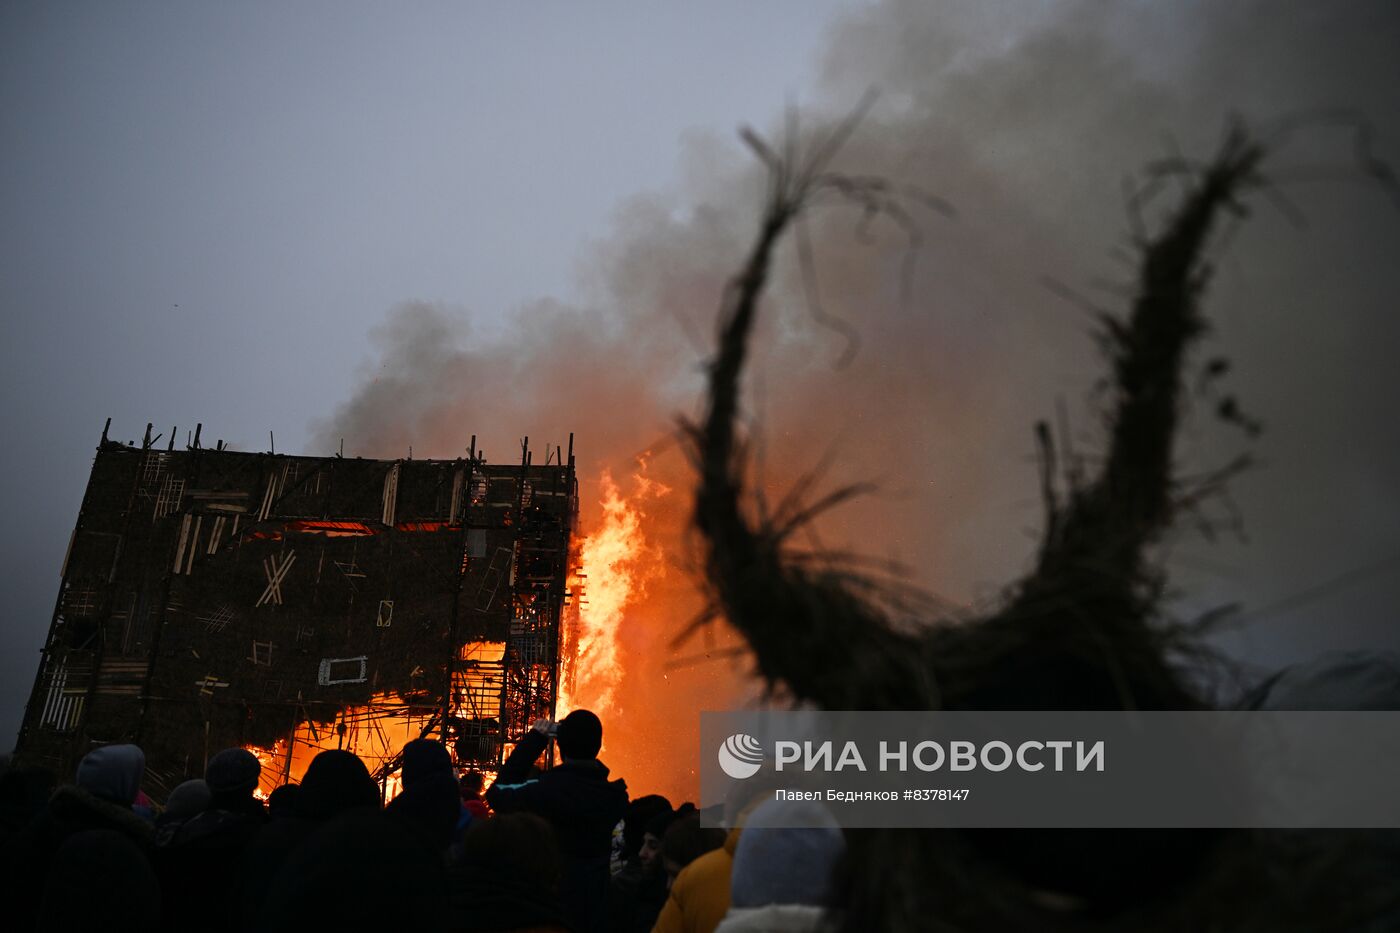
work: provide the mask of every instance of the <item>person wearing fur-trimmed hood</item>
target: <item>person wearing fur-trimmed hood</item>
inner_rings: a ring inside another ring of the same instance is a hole
[[[132,810],[145,769],[145,753],[136,745],[116,744],[98,747],[80,759],[74,783],[59,786],[41,812],[14,839],[6,856],[5,882],[14,886],[5,901],[14,911],[10,918],[14,929],[33,929],[41,896],[56,855],[68,839],[90,831],[113,831],[129,840],[148,859],[154,831],[153,826]]]

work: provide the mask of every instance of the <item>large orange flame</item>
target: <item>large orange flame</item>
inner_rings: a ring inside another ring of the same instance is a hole
[[[722,626],[678,647],[673,640],[699,608],[691,574],[673,568],[683,551],[689,501],[678,489],[686,489],[690,477],[682,457],[641,458],[621,483],[602,467],[591,484],[584,475],[583,538],[578,542],[562,641],[560,681],[556,709],[560,717],[577,708],[593,709],[604,721],[604,760],[635,796],[662,792],[678,803],[696,794],[694,752],[700,709],[724,709],[741,700],[742,678],[733,665],[720,663],[733,649],[735,640]],[[368,705],[347,707],[328,722],[303,722],[289,738],[267,748],[250,748],[263,763],[262,792],[289,781],[299,782],[312,758],[323,749],[344,748],[358,754],[374,773],[428,726],[433,710],[397,694],[380,693]],[[493,665],[502,658],[501,643],[472,643],[462,647],[461,660],[472,661],[455,680],[456,705],[468,716],[492,717],[501,688]],[[386,800],[399,792],[396,773],[385,779]]]
[[[647,582],[664,574],[664,563],[658,550],[647,541],[643,531],[644,512],[642,505],[646,499],[667,496],[670,488],[645,476],[645,462],[632,478],[635,491],[626,500],[606,469],[600,479],[602,519],[596,531],[584,538],[580,549],[581,573],[584,584],[579,604],[576,647],[568,677],[564,679],[557,706],[562,713],[578,708],[589,708],[606,720],[610,715],[624,713],[616,694],[624,676],[621,633],[630,606],[644,594]]]

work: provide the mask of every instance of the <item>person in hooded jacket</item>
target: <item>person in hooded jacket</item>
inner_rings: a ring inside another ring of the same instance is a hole
[[[427,848],[441,857],[450,846],[459,828],[464,828],[470,817],[463,807],[451,755],[442,743],[427,739],[409,741],[403,750],[401,771],[402,791],[385,809],[389,817],[400,821],[412,832],[416,834]]]
[[[154,827],[131,810],[145,769],[145,755],[138,746],[118,743],[94,749],[79,761],[75,785],[59,785],[42,811],[11,842],[3,877],[12,887],[3,900],[12,911],[8,925],[21,930],[32,929],[53,860],[64,843],[74,835],[91,830],[112,830],[127,838],[146,860],[149,856]]]
[[[609,768],[597,759],[602,740],[602,723],[590,710],[575,710],[558,723],[557,732],[550,721],[542,718],[519,742],[502,766],[496,780],[485,797],[496,814],[524,811],[540,815],[553,827],[564,861],[561,895],[565,910],[576,933],[591,933],[603,929],[606,918],[613,828],[625,814],[628,799],[625,781],[609,779]],[[555,730],[562,763],[526,781],[531,765],[548,748],[550,732]]]

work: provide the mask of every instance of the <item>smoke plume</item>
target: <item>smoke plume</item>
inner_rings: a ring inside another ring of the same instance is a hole
[[[823,80],[796,117],[798,139],[840,118],[872,87],[880,96],[838,158],[842,171],[886,177],[909,196],[910,229],[834,207],[808,219],[815,275],[808,281],[795,254],[782,258],[757,348],[749,406],[759,487],[776,500],[797,477],[828,461],[827,482],[873,481],[879,489],[818,523],[821,544],[900,561],[915,581],[958,605],[988,599],[1026,567],[1039,517],[1031,423],[1049,418],[1090,458],[1100,442],[1093,389],[1102,373],[1083,303],[1120,311],[1130,232],[1122,178],[1154,159],[1208,155],[1233,111],[1255,121],[1344,106],[1371,118],[1375,152],[1400,155],[1395,89],[1400,87],[1400,17],[1387,2],[1319,4],[928,3],[884,0],[837,22],[823,54]],[[473,433],[491,461],[511,462],[524,434],[537,449],[576,433],[585,535],[603,519],[601,477],[610,472],[622,498],[647,490],[641,531],[658,564],[618,632],[625,675],[617,685],[603,755],[638,793],[694,794],[691,760],[698,710],[747,703],[752,689],[734,639],[671,644],[699,605],[689,564],[690,469],[673,440],[675,415],[694,412],[723,285],[740,263],[761,209],[763,170],[737,140],[699,134],[685,144],[676,191],[639,195],[618,208],[611,228],[583,251],[578,294],[524,306],[492,333],[440,305],[406,302],[372,336],[377,355],[352,398],[315,430],[319,445],[365,456],[459,456]],[[1169,543],[1186,614],[1229,600],[1267,610],[1225,644],[1257,664],[1273,664],[1329,647],[1398,646],[1386,625],[1400,588],[1380,575],[1296,607],[1287,598],[1305,587],[1400,554],[1400,449],[1388,403],[1397,393],[1400,218],[1386,194],[1359,182],[1352,134],[1320,128],[1300,132],[1273,165],[1283,202],[1222,247],[1205,310],[1215,329],[1206,353],[1232,361],[1223,379],[1203,382],[1177,455],[1182,471],[1205,470],[1250,447],[1265,464],[1233,485],[1246,532],[1211,544],[1183,534]],[[1266,428],[1257,440],[1213,416],[1227,394]],[[778,109],[763,135],[779,145],[793,125]],[[939,196],[957,209],[952,220],[914,192]]]

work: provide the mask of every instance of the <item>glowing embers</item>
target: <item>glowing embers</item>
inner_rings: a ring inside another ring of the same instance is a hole
[[[378,533],[375,529],[362,522],[347,521],[295,520],[284,523],[280,529],[272,530],[265,529],[250,531],[245,535],[245,540],[282,540],[287,534],[314,534],[332,538],[369,536]]]
[[[321,534],[331,537],[345,537],[374,535],[376,531],[363,522],[345,521],[326,521],[298,520],[285,523],[284,528],[285,533]]]
[[[308,520],[294,520],[284,523],[280,529],[272,530],[265,529],[247,532],[247,539],[280,540],[290,534],[314,534],[332,538],[373,536],[384,529],[364,522],[354,521]],[[395,531],[407,533],[436,533],[461,531],[461,525],[443,521],[398,522],[391,526]]]

